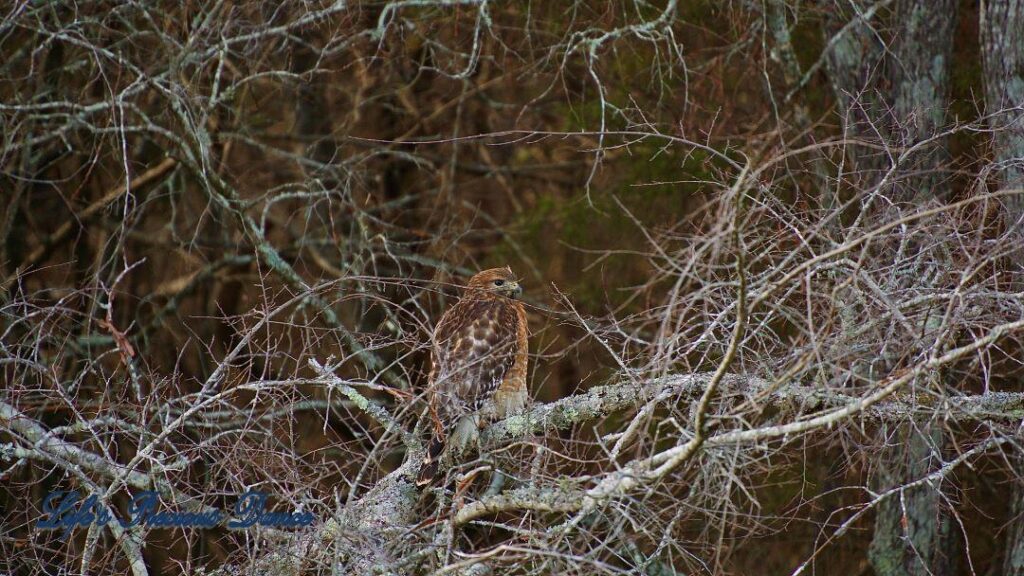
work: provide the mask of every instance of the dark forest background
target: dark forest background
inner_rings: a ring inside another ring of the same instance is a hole
[[[279,2],[17,2],[0,7],[0,375],[0,573],[190,574],[234,567],[242,573],[594,574],[1024,574],[1024,480],[1020,479],[1022,281],[1021,220],[1024,215],[1024,4],[1018,0],[677,2],[289,1]],[[530,390],[538,405],[568,399],[564,418],[462,466],[489,470],[469,488],[393,501],[383,493],[415,445],[427,368],[429,332],[462,283],[478,270],[508,265],[523,279],[531,332]],[[46,492],[72,488],[99,494],[118,511],[138,489],[157,489],[168,509],[229,505],[252,486],[274,493],[277,505],[335,519],[343,531],[306,548],[287,569],[262,561],[298,535],[231,531],[79,529],[67,543],[34,528]],[[593,414],[580,411],[585,393],[606,385],[626,387],[621,405],[602,395]],[[416,508],[390,533],[366,518]],[[456,516],[473,502],[489,502],[486,514]]]

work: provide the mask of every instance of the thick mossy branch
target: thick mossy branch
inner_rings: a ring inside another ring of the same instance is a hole
[[[628,382],[591,388],[585,392],[545,404],[536,404],[525,413],[495,422],[481,433],[482,447],[495,447],[520,439],[554,430],[562,430],[631,408],[638,408],[656,397],[663,402],[675,396],[681,403],[699,397],[712,377],[712,372],[688,375],[672,375],[656,381],[643,383]],[[961,420],[983,420],[1004,421],[1024,418],[1024,393],[995,392],[981,395],[959,396],[938,396],[919,392],[913,397],[895,394],[886,400],[863,411],[861,416],[874,419],[903,417],[915,413],[926,414],[939,409],[949,410],[949,418]],[[723,377],[723,396],[743,395],[764,408],[788,413],[813,411],[844,406],[856,400],[857,396],[830,389],[798,385],[782,386],[759,399],[761,391],[770,389],[768,382],[760,378],[731,374]]]
[[[294,559],[296,570],[319,551],[335,553],[337,545],[347,549],[345,542],[353,541],[353,532],[359,532],[358,541],[375,541],[378,545],[354,549],[344,554],[352,567],[393,566],[402,564],[402,552],[390,548],[400,534],[407,534],[417,519],[411,516],[420,494],[413,485],[420,459],[417,453],[411,455],[400,468],[385,476],[364,495],[345,507],[336,518],[328,520],[318,531],[302,539],[298,549],[274,554],[266,559],[278,572],[283,558]],[[495,422],[481,433],[481,447],[489,450],[513,442],[590,422],[627,410],[637,409],[652,401],[668,404],[684,404],[699,398],[713,377],[710,372],[686,375],[673,375],[654,381],[627,381],[600,387],[550,403],[533,405],[526,413]],[[995,393],[973,396],[945,397],[929,396],[919,391],[915,398],[894,394],[860,412],[858,417],[877,420],[901,420],[942,410],[952,419],[1010,421],[1024,417],[1024,393]],[[811,386],[791,385],[774,388],[762,378],[728,374],[721,379],[720,398],[722,402],[751,401],[778,414],[805,414],[842,407],[856,400],[856,396]],[[583,511],[589,503],[596,504],[594,490],[568,480],[560,486],[519,487],[472,502],[461,508],[451,520],[458,526],[503,511],[524,511],[570,513]],[[622,479],[612,473],[599,486],[615,484],[607,498],[622,493]],[[730,435],[725,433],[710,437],[712,446],[721,443],[713,441]],[[663,465],[663,461],[654,459],[646,469]]]
[[[532,435],[554,430],[567,429],[577,424],[593,420],[630,408],[637,408],[654,398],[674,394],[682,399],[700,394],[712,377],[711,373],[702,374],[671,376],[657,381],[644,383],[630,382],[594,387],[583,393],[571,396],[551,403],[535,405],[524,414],[513,416],[492,424],[481,435],[481,446],[495,446]],[[727,375],[723,381],[728,387],[749,381],[741,376]]]

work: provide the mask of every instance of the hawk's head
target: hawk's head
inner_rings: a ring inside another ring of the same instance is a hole
[[[522,288],[509,267],[489,269],[479,272],[470,279],[467,285],[471,293],[476,291],[487,293],[500,295],[514,299],[522,294]]]

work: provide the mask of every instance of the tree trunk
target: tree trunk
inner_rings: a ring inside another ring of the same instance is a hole
[[[944,139],[935,136],[944,126],[949,88],[949,69],[957,4],[952,0],[897,0],[890,21],[895,31],[887,50],[881,27],[869,18],[881,7],[878,3],[837,4],[826,19],[826,45],[833,45],[825,58],[846,137],[890,146],[896,158],[900,150],[933,139],[900,165],[892,186],[880,191],[895,202],[910,205],[944,200],[948,195],[946,179],[936,168],[947,164],[949,153]],[[909,489],[883,501],[877,508],[875,530],[869,554],[872,567],[878,576],[935,575],[950,574],[959,554],[949,520],[943,512],[939,488],[927,485]],[[940,428],[924,423],[900,425],[892,435],[891,447],[883,451],[883,462],[901,462],[905,465],[879,470],[872,483],[883,491],[922,478],[939,465],[944,439]],[[862,191],[873,190],[890,167],[890,156],[861,146],[848,150],[853,173],[862,175],[852,184]],[[921,326],[920,335],[935,332],[927,326]]]
[[[1024,576],[1024,490],[1019,481],[1013,484],[1011,520],[1006,536],[1007,548],[1003,564],[1003,576]],[[1024,473],[1024,460],[1018,456],[1014,460],[1018,478]]]
[[[894,23],[899,26],[894,42],[893,53],[895,60],[889,65],[892,84],[892,120],[890,135],[895,144],[908,147],[934,137],[944,127],[949,89],[949,74],[956,16],[956,2],[952,0],[898,0],[894,16]],[[938,138],[913,156],[900,171],[905,174],[897,184],[896,200],[922,202],[934,198],[942,200],[948,196],[947,178],[936,171],[937,167],[949,165],[949,152],[944,138]]]
[[[986,112],[991,115],[989,122],[994,131],[993,154],[999,177],[999,187],[1018,188],[1024,186],[1024,0],[989,0],[982,3],[980,21],[981,44],[985,81]],[[1019,227],[1024,216],[1024,196],[1014,195],[1006,199],[1010,222]]]
[[[882,58],[885,50],[882,40],[873,29],[869,16],[878,10],[878,3],[849,2],[838,2],[826,13],[824,29],[826,46],[833,45],[825,54],[826,67],[842,122],[844,135],[863,141],[878,142],[880,133],[878,129],[879,119],[884,118],[885,101],[880,101],[878,92]],[[881,159],[876,150],[854,146],[848,149],[847,153],[855,168],[849,172],[865,175],[868,180],[853,183],[862,187],[871,187],[880,177]]]
[[[990,126],[993,130],[993,157],[998,188],[1024,188],[1024,0],[987,0],[982,3],[979,23],[985,87],[985,102]],[[1007,549],[1003,564],[1003,574],[1007,576],[1024,576],[1024,487],[1016,482],[1013,486],[1011,521],[1007,535]],[[1024,195],[1014,195],[1005,198],[1009,225],[1021,229],[1024,212]],[[1016,461],[1018,476],[1024,469],[1024,461],[1017,457]]]
[[[947,178],[936,169],[949,164],[949,154],[945,139],[936,136],[944,127],[949,89],[949,73],[957,2],[953,0],[898,0],[893,15],[897,28],[892,52],[894,59],[888,66],[892,83],[890,137],[895,145],[905,148],[933,139],[907,160],[894,183],[893,200],[916,204],[945,200],[948,195]],[[942,512],[941,492],[937,486],[924,485],[900,493],[900,498],[891,498],[879,505],[870,553],[871,564],[878,576],[935,575],[952,574],[959,554],[948,516]],[[884,471],[878,479],[887,488],[914,481],[941,464],[945,436],[935,423],[922,423],[919,427],[913,424],[903,425],[898,431],[893,460],[906,464],[891,473]],[[934,333],[936,327],[922,326],[922,334]],[[925,315],[926,322],[935,315]]]
[[[869,559],[877,576],[938,576],[953,574],[959,552],[951,520],[943,511],[939,486],[927,484],[903,490],[884,501],[878,507],[874,534],[869,551]],[[938,425],[927,425],[920,428],[901,424],[894,433],[891,447],[882,451],[881,465],[875,478],[876,491],[885,490],[920,479],[941,465],[939,454],[944,438]]]

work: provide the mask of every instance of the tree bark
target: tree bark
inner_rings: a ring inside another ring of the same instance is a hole
[[[897,0],[893,22],[898,27],[889,66],[892,85],[890,137],[897,146],[911,147],[933,137],[943,129],[948,102],[950,62],[957,3],[952,0]],[[904,491],[899,499],[889,499],[881,504],[877,512],[875,530],[869,554],[872,566],[879,576],[951,575],[960,554],[948,515],[942,511],[941,490],[936,486],[926,485]],[[891,458],[905,465],[893,471],[883,469],[877,480],[885,489],[909,482],[940,465],[945,439],[941,428],[933,422],[922,422],[919,427],[913,424],[902,425],[896,433],[898,439]],[[948,196],[947,178],[936,169],[949,163],[949,154],[944,137],[926,145],[901,168],[893,190],[893,200],[916,204],[945,200]],[[935,333],[931,326],[923,326],[922,333]]]
[[[989,125],[993,130],[993,156],[997,186],[1004,189],[1024,186],[1024,0],[987,0],[982,2],[979,22],[985,89],[986,112],[989,116]],[[1024,576],[1024,486],[1014,483],[1012,520],[1007,535],[1007,550],[1003,565],[1003,573],[1008,576]],[[1006,199],[1008,225],[1020,230],[1024,219],[1024,198],[1012,196]],[[1024,461],[1015,459],[1019,474],[1024,470]]]
[[[824,55],[829,78],[842,122],[844,135],[862,141],[878,142],[880,133],[877,129],[887,104],[880,97],[879,89],[882,59],[886,48],[867,15],[878,10],[880,2],[835,3],[826,13],[824,29],[826,46],[831,46]],[[850,160],[856,167],[854,171],[867,177],[866,181],[855,183],[867,188],[880,178],[881,158],[877,151],[859,147],[850,147],[847,152]]]
[[[1024,576],[1024,490],[1021,486],[1019,479],[1024,473],[1024,458],[1014,454],[1014,462],[1018,479],[1013,486],[1011,517],[1011,522],[1006,536],[1007,540],[1006,553],[1003,563],[1003,576]]]
[[[954,36],[957,3],[953,0],[899,0],[896,5],[895,24],[900,26],[895,39],[893,52],[895,59],[890,66],[892,85],[892,115],[891,136],[897,145],[909,147],[931,138],[943,128],[948,104],[950,63]],[[948,196],[947,179],[935,170],[939,167],[949,165],[949,153],[944,137],[923,147],[901,171],[906,174],[897,185],[896,199],[921,202],[934,198],[942,200]]]
[[[901,491],[898,497],[892,497],[879,504],[873,539],[868,552],[871,564],[877,576],[921,575],[938,576],[953,574],[959,552],[949,516],[943,512],[939,486],[926,484]],[[885,490],[910,482],[927,475],[942,464],[940,453],[944,437],[937,425],[926,425],[916,431],[913,426],[899,425],[894,433],[893,447],[883,450],[882,465],[875,479],[877,490]]]
[[[826,32],[832,48],[826,55],[828,70],[846,136],[903,149],[926,142],[907,164],[899,166],[891,187],[880,191],[895,202],[917,204],[944,200],[949,195],[945,176],[936,169],[947,164],[949,153],[944,138],[934,138],[944,127],[949,88],[949,70],[957,4],[952,0],[896,0],[891,18],[894,35],[887,50],[884,36],[864,16],[880,7],[879,3],[851,4],[852,8],[836,7],[826,19]],[[942,512],[940,492],[933,486],[920,486],[901,493],[901,499],[890,498],[879,504],[870,555],[871,565],[879,576],[948,574],[959,555],[947,518]],[[880,470],[873,482],[880,491],[919,479],[940,463],[944,438],[941,429],[924,422],[919,426],[901,425],[894,433],[893,448],[885,451],[885,459],[906,463],[897,469]],[[880,184],[882,174],[891,168],[888,155],[864,149],[851,149],[853,172],[863,175],[854,185],[860,190],[872,190]],[[934,331],[921,326],[921,335]]]
[[[1003,188],[1021,187],[1024,183],[1024,0],[989,0],[982,3],[980,19],[980,30],[985,88],[986,111],[990,116],[989,122],[994,131],[993,146],[999,186]],[[1024,215],[1024,197],[1012,196],[1006,200],[1011,224],[1020,227]]]

